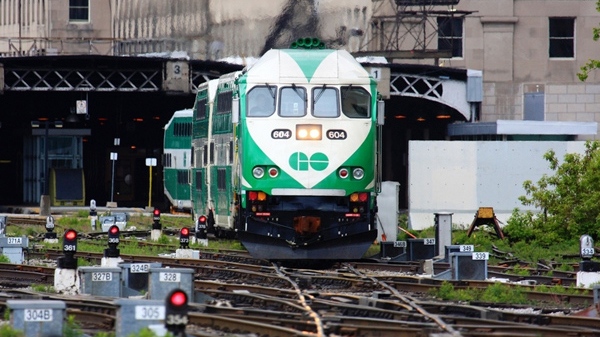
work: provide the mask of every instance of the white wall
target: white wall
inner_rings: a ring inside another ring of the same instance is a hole
[[[469,227],[479,207],[493,207],[496,217],[505,225],[514,208],[534,210],[521,204],[518,198],[524,195],[523,182],[528,179],[535,183],[545,174],[552,175],[549,164],[542,156],[552,148],[561,162],[566,153],[583,153],[585,149],[585,142],[535,141],[409,141],[409,227],[418,230],[434,226],[434,212],[452,212],[452,223]]]

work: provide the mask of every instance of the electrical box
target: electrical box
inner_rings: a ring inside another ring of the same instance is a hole
[[[164,300],[171,290],[178,288],[186,292],[189,298],[194,298],[193,287],[193,280],[194,270],[190,268],[150,268],[148,291],[149,299],[160,299]]]
[[[14,328],[23,332],[24,336],[63,336],[63,324],[65,316],[66,305],[63,301],[49,300],[7,300],[6,305],[10,312],[10,325]]]
[[[432,259],[436,254],[436,247],[434,238],[427,238],[423,239],[408,239],[408,261],[414,261]]]
[[[487,256],[487,253],[477,252],[466,252],[460,253],[450,253],[450,261],[452,273],[452,279],[457,280],[486,280],[488,276],[487,262],[487,258],[483,258],[479,259],[478,256],[483,254]]]
[[[160,325],[164,327],[165,311],[165,299],[159,300],[133,299],[117,299],[114,304],[118,306],[117,311],[115,325],[115,332],[116,336],[125,336],[136,335],[143,328],[149,328]]]
[[[138,296],[148,291],[149,275],[151,268],[160,268],[162,263],[120,263],[119,266],[122,270],[121,275],[121,283],[122,295],[123,297]]]
[[[98,296],[121,297],[121,289],[120,285],[121,275],[121,268],[115,267],[97,267],[91,266],[89,267],[80,267],[77,269],[81,283],[80,286],[80,292],[86,294]]]
[[[20,237],[10,237],[2,236],[0,239],[0,253],[6,256],[10,261],[10,263],[17,264],[22,264],[24,259],[24,255],[23,248],[28,248],[28,237],[24,236]]]

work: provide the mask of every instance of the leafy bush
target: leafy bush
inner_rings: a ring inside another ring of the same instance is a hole
[[[512,240],[517,241],[523,240],[528,241],[536,240],[538,244],[546,246],[588,233],[596,240],[600,237],[600,141],[589,141],[585,145],[586,149],[583,154],[569,153],[565,155],[561,164],[554,151],[550,150],[544,156],[554,174],[542,176],[536,184],[529,180],[522,183],[527,195],[518,198],[524,206],[532,206],[540,210],[540,215],[513,213],[506,229]]]
[[[9,325],[5,324],[1,325],[0,326],[0,336],[5,337],[23,337],[25,336],[23,332],[15,329]]]

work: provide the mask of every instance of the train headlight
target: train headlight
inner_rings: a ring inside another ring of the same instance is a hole
[[[263,177],[265,172],[263,168],[258,166],[254,168],[252,172],[254,177],[254,178],[259,179]]]
[[[296,127],[296,140],[322,140],[322,126],[319,124],[297,124]]]
[[[355,168],[353,171],[353,178],[359,180],[363,178],[364,176],[364,170],[361,168]]]

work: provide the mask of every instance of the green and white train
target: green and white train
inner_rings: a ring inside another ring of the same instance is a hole
[[[192,136],[191,198],[194,217],[208,222],[208,227],[219,237],[237,237],[254,257],[272,260],[340,260],[361,258],[376,238],[376,199],[380,186],[380,127],[383,123],[383,103],[379,101],[375,81],[348,51],[327,49],[316,39],[300,39],[289,49],[274,49],[267,52],[254,64],[241,71],[225,75],[205,83],[199,88],[194,106]]]
[[[193,109],[183,109],[175,112],[164,128],[163,153],[162,163],[163,167],[164,193],[170,204],[172,210],[182,212],[191,211],[192,206],[191,199],[189,178],[191,165],[191,153],[192,123]]]

